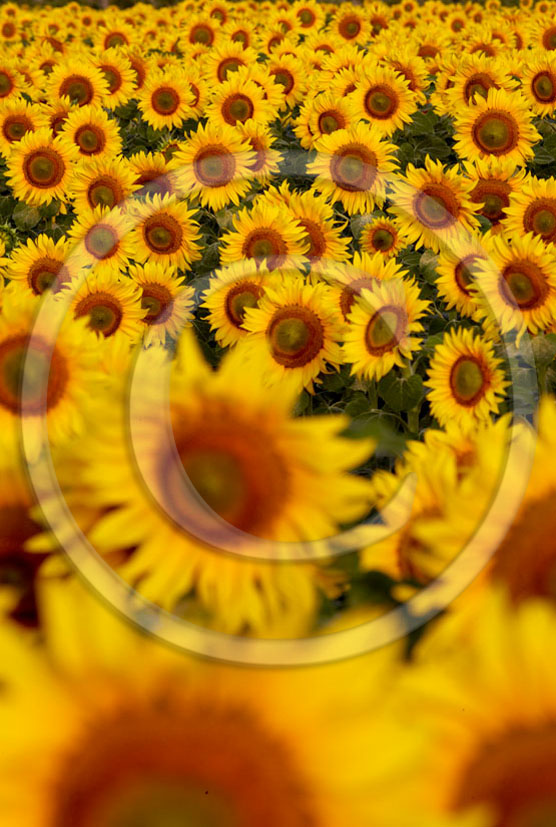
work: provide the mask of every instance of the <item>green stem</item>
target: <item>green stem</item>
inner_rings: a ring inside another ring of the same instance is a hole
[[[419,405],[408,412],[408,425],[409,429],[412,434],[419,434],[419,418],[420,410],[421,406]]]
[[[372,410],[378,410],[378,400],[377,387],[376,383],[373,379],[369,384],[368,391],[368,395],[370,406]]]

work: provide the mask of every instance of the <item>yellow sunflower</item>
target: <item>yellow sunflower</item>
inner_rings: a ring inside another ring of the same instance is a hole
[[[51,289],[59,290],[65,283],[71,281],[77,270],[72,263],[67,261],[72,249],[72,244],[67,238],[63,237],[55,241],[46,234],[41,234],[34,239],[30,238],[11,251],[10,257],[6,262],[5,274],[10,281],[18,283],[35,295],[42,295],[46,290]]]
[[[250,188],[250,166],[255,159],[249,143],[234,128],[224,124],[199,125],[196,132],[192,132],[180,145],[171,162],[171,169],[174,170],[178,186],[181,192],[188,197],[196,197],[202,205],[213,210],[219,210],[231,203],[237,205]]]
[[[134,95],[136,74],[130,61],[120,49],[112,48],[94,55],[93,62],[101,71],[108,85],[108,91],[104,99],[104,105],[111,110],[128,102]]]
[[[285,105],[293,108],[295,104],[301,101],[305,94],[306,88],[305,69],[300,59],[296,56],[290,54],[286,54],[279,57],[272,57],[267,65],[267,68],[275,83],[279,84],[282,88]]]
[[[147,261],[143,266],[133,265],[128,268],[128,274],[131,279],[141,289],[141,304],[147,314],[142,319],[148,327],[145,337],[145,344],[149,345],[156,344],[165,345],[167,337],[174,340],[178,339],[185,324],[191,317],[193,302],[193,289],[185,285],[172,268],[162,264]]]
[[[68,233],[68,238],[73,243],[72,258],[82,266],[91,266],[97,275],[116,276],[129,260],[133,252],[133,246],[130,234],[130,223],[128,215],[116,208],[112,210],[105,206],[99,206],[94,209],[80,212],[77,216]]]
[[[111,20],[104,20],[104,25],[98,27],[94,41],[95,47],[99,50],[113,50],[128,47],[132,45],[134,41],[134,26],[120,18],[115,17]]]
[[[508,208],[514,197],[522,188],[525,177],[525,169],[515,169],[515,165],[510,161],[492,157],[487,159],[478,159],[473,163],[465,163],[466,176],[475,184],[470,193],[471,201],[477,205],[476,212],[489,220],[492,226],[492,232],[500,232],[504,226],[501,222],[506,218]]]
[[[342,363],[341,341],[343,328],[337,317],[328,286],[322,283],[314,285],[305,284],[300,276],[286,274],[280,278],[274,279],[266,284],[264,293],[255,307],[245,307],[243,325],[250,334],[244,343],[245,358],[257,365],[257,372],[265,384],[282,386],[291,384],[299,392],[304,388],[313,393],[319,374],[328,372]]]
[[[239,260],[222,269],[216,271],[210,280],[208,289],[204,292],[202,306],[208,310],[208,321],[219,344],[224,347],[237,344],[248,334],[243,324],[246,308],[256,307],[264,294],[265,284],[268,280],[268,272],[261,267],[257,269],[252,262]]]
[[[199,237],[199,225],[193,219],[194,211],[190,210],[185,202],[180,202],[173,196],[163,196],[155,195],[141,203],[136,202],[132,205],[133,229],[130,235],[133,256],[137,262],[143,263],[149,259],[157,263],[183,268],[201,257],[201,252],[197,241]]]
[[[556,57],[545,51],[540,51],[531,55],[531,59],[527,60],[523,70],[521,91],[536,115],[543,117],[552,116],[556,108]]]
[[[266,262],[269,269],[296,267],[301,268],[307,261],[305,255],[308,249],[308,244],[304,230],[287,206],[266,201],[248,209],[241,210],[233,219],[233,229],[225,233],[221,240],[220,257],[223,264],[246,259],[253,259],[256,265]]]
[[[152,153],[148,152],[136,152],[128,158],[131,169],[136,177],[134,183],[138,188],[135,192],[136,197],[147,196],[157,194],[162,197],[166,195],[174,195],[176,191],[175,174],[171,172],[168,161],[163,152]]]
[[[381,204],[385,197],[387,175],[396,168],[395,147],[390,143],[381,139],[380,134],[374,127],[359,123],[348,130],[338,130],[319,139],[314,146],[318,153],[316,159],[308,165],[308,173],[317,175],[315,187],[332,201],[340,201],[349,214],[371,212],[376,202]]]
[[[86,465],[81,478],[93,502],[111,507],[88,534],[96,550],[104,556],[123,546],[136,549],[117,571],[148,598],[177,611],[185,594],[204,610],[205,621],[227,633],[305,632],[320,602],[317,572],[323,570],[312,561],[285,562],[273,555],[271,559],[246,559],[245,554],[259,538],[280,542],[314,540],[333,536],[339,524],[353,522],[366,515],[369,508],[367,480],[345,473],[364,462],[372,448],[371,440],[351,441],[338,437],[349,421],[344,416],[290,417],[298,394],[288,386],[263,387],[259,376],[246,371],[245,355],[238,346],[227,354],[216,373],[204,362],[191,336],[184,336],[172,367],[169,409],[173,433],[172,448],[167,441],[168,424],[150,395],[136,432],[135,452],[144,480],[138,478],[135,460],[129,455],[127,414],[123,408],[112,417],[100,416],[100,408],[90,412],[101,420],[78,450]],[[169,363],[169,354],[152,347],[145,352],[145,383]],[[107,481],[106,460],[115,470]],[[153,506],[152,495],[163,507]],[[226,544],[233,553],[221,553]]]
[[[361,253],[355,252],[351,263],[332,263],[323,271],[322,276],[326,282],[330,285],[334,301],[340,318],[347,320],[353,306],[355,298],[360,295],[362,290],[372,288],[377,281],[395,279],[404,280],[408,273],[397,264],[394,259],[385,259],[379,252],[372,255],[365,252]]]
[[[340,98],[332,92],[324,92],[308,100],[301,108],[296,120],[294,131],[304,148],[311,149],[319,138],[341,129],[349,129],[355,121],[348,100],[344,98]]]
[[[392,49],[390,44],[385,43],[384,47],[376,54],[381,56],[382,62],[401,75],[407,81],[409,89],[415,96],[417,103],[421,105],[427,102],[426,92],[430,83],[429,71],[424,59],[415,54],[410,47],[405,47]]]
[[[349,3],[345,3],[338,10],[331,22],[331,32],[338,37],[346,41],[359,44],[364,45],[368,42],[370,35],[370,24],[368,19],[361,8],[355,5]]]
[[[30,132],[34,132],[43,125],[42,111],[40,106],[29,103],[21,98],[17,99],[12,97],[0,103],[0,151],[7,160],[14,144],[20,141],[23,136]]]
[[[100,205],[112,208],[124,203],[137,188],[134,174],[130,161],[126,158],[118,156],[99,159],[90,159],[85,162],[81,161],[75,168],[71,189],[75,200],[74,205],[77,212],[95,208]]]
[[[60,133],[67,118],[74,106],[68,97],[65,96],[51,104],[45,103],[40,104],[42,121],[41,125],[49,128],[55,137]]]
[[[476,97],[474,105],[457,112],[455,116],[455,150],[461,158],[470,160],[483,159],[490,157],[504,158],[516,166],[524,163],[533,156],[533,145],[540,140],[540,135],[532,122],[532,113],[526,99],[518,91],[508,92],[502,89],[489,89],[486,98]]]
[[[253,49],[245,46],[241,43],[237,41],[224,41],[210,50],[206,57],[204,64],[207,78],[215,85],[225,81],[230,73],[234,72],[243,67],[247,67],[251,62],[255,62],[257,58],[257,52]]]
[[[415,749],[404,751],[403,765],[397,763],[381,721],[397,674],[396,651],[315,667],[243,669],[174,653],[139,632],[95,598],[77,581],[51,577],[41,583],[37,598],[43,626],[41,647],[10,622],[2,626],[0,653],[3,661],[19,667],[6,669],[6,689],[0,708],[5,747],[2,753],[2,794],[6,827],[24,823],[29,827],[84,827],[88,824],[146,823],[219,824],[332,827],[344,819],[353,827],[384,822],[385,802],[393,797],[396,762],[400,771],[415,758]],[[30,752],[35,757],[26,774],[14,769],[27,763]],[[367,762],[364,757],[380,753],[382,762]],[[397,827],[407,827],[412,821],[397,818]],[[346,750],[344,761],[335,763],[338,752]]]
[[[520,180],[520,185],[512,194],[509,206],[506,210],[502,226],[507,233],[512,235],[521,236],[531,232],[546,244],[554,244],[556,240],[556,184],[553,178],[539,179],[528,174]]]
[[[53,137],[50,129],[43,128],[25,134],[21,140],[14,145],[7,163],[8,169],[8,179],[15,197],[33,206],[50,203],[54,199],[65,200],[68,195],[75,160],[78,156],[77,148],[66,146],[60,137]]]
[[[485,314],[492,319],[501,332],[518,331],[518,341],[527,329],[532,333],[547,329],[554,320],[556,311],[556,249],[551,244],[548,248],[541,239],[529,233],[508,239],[501,235],[493,237],[486,246],[489,258],[477,262],[476,280]]]
[[[170,71],[159,71],[150,73],[138,95],[138,104],[144,120],[156,129],[179,127],[192,115],[192,108],[194,97],[185,71],[174,68]]]
[[[411,117],[418,107],[417,96],[409,89],[409,84],[402,74],[387,66],[376,65],[371,68],[367,68],[358,81],[355,89],[350,97],[353,117],[362,118],[372,123],[380,134],[388,136],[411,121]]]
[[[19,439],[19,428],[24,417],[26,428],[26,452],[34,441],[40,445],[41,419],[46,412],[49,442],[54,446],[61,444],[82,431],[85,411],[91,397],[95,395],[102,377],[98,373],[99,349],[95,338],[82,323],[76,323],[69,318],[63,321],[50,357],[50,347],[40,328],[36,329],[31,340],[31,332],[41,297],[6,291],[3,296],[0,320],[0,431],[3,436],[17,433]]]
[[[235,128],[239,135],[247,141],[254,154],[254,160],[248,163],[250,177],[263,183],[279,172],[279,165],[283,159],[283,155],[274,148],[275,139],[267,125],[251,119],[244,122],[237,122]]]
[[[72,103],[81,106],[93,104],[102,105],[109,92],[108,84],[101,70],[93,65],[89,58],[85,56],[76,56],[63,61],[53,67],[46,83],[47,97],[54,100],[68,97]]]
[[[485,248],[484,237],[480,238],[476,236],[465,234],[454,239],[450,246],[442,249],[438,256],[436,267],[438,275],[435,284],[438,294],[445,302],[448,309],[455,308],[461,315],[475,319],[481,317],[479,298],[474,288],[474,284],[479,262],[488,259],[488,253]]]
[[[123,338],[127,341],[136,342],[140,337],[144,328],[143,321],[146,311],[141,302],[141,291],[137,284],[127,278],[118,278],[112,274],[100,274],[95,271],[89,271],[81,283],[63,288],[61,297],[68,303],[75,320],[83,319],[89,330],[96,334],[97,342],[112,337]]]
[[[122,143],[117,120],[109,117],[103,109],[97,106],[82,106],[68,113],[59,134],[64,138],[64,145],[75,145],[82,159],[94,158],[99,160],[120,154],[122,147]]]
[[[398,220],[409,241],[414,243],[419,247],[427,247],[436,252],[445,244],[449,244],[455,238],[476,228],[478,224],[470,198],[471,184],[456,168],[445,168],[440,161],[433,161],[428,155],[425,160],[425,169],[418,169],[412,164],[408,165],[405,176],[393,179],[391,196],[392,204],[388,209]]]
[[[402,231],[398,221],[388,218],[383,218],[379,217],[365,223],[359,236],[359,246],[362,251],[371,255],[378,253],[385,258],[395,257],[408,243],[407,239]]]
[[[243,122],[253,119],[260,123],[267,123],[274,119],[278,110],[265,97],[265,93],[258,83],[249,77],[249,69],[240,69],[215,88],[206,109],[206,116],[216,124],[221,123],[235,126],[237,122]]]
[[[509,92],[513,91],[517,86],[516,81],[512,78],[510,65],[501,59],[494,60],[483,54],[466,56],[460,67],[452,77],[452,85],[446,91],[446,96],[447,107],[450,112],[456,112],[462,107],[473,105],[476,95],[486,98],[489,89],[503,89]]]
[[[184,25],[185,30],[184,37],[189,44],[199,44],[203,46],[210,47],[218,44],[218,34],[220,27],[220,23],[210,18],[208,15],[192,14]]]
[[[17,60],[4,57],[2,61],[2,66],[0,69],[0,101],[2,102],[20,97],[20,93],[25,90],[26,86],[25,80],[19,68]]]
[[[474,334],[472,330],[462,328],[458,330],[451,330],[444,335],[442,343],[436,346],[428,372],[428,377],[424,384],[430,388],[428,399],[432,414],[442,426],[453,422],[470,431],[482,422],[488,421],[493,413],[498,413],[501,401],[505,395],[505,389],[509,384],[505,379],[500,360],[494,356],[493,342]]]
[[[365,378],[378,380],[388,373],[395,365],[405,366],[415,350],[419,348],[423,327],[419,320],[428,309],[429,302],[420,299],[419,287],[413,280],[393,278],[381,281],[375,280],[370,287],[361,289],[352,304],[347,319],[348,326],[344,338],[344,361],[351,365],[351,373]]]

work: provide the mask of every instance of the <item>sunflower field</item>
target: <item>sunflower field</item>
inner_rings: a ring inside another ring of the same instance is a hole
[[[480,2],[321,3],[316,0],[183,0],[165,7],[1,4],[0,16],[0,827],[554,827],[556,823],[556,147],[556,1]]]

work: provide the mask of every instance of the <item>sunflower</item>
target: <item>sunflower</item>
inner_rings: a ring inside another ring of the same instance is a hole
[[[216,46],[208,53],[204,64],[207,78],[215,85],[224,82],[230,73],[234,72],[241,68],[246,67],[257,59],[257,52],[253,49],[245,46],[239,42],[229,41],[223,41],[220,45]]]
[[[193,289],[183,284],[182,280],[176,276],[175,271],[163,264],[147,261],[143,266],[133,265],[128,268],[128,274],[131,279],[141,290],[141,304],[146,312],[143,321],[148,327],[144,340],[147,345],[157,344],[165,345],[167,337],[177,341],[184,326],[191,316],[193,301]]]
[[[308,165],[308,173],[318,175],[314,186],[332,201],[340,201],[349,214],[370,212],[377,202],[382,203],[385,196],[387,174],[396,169],[396,162],[394,157],[395,147],[387,141],[382,140],[380,134],[374,127],[359,123],[348,130],[338,130],[329,135],[322,136],[315,144],[318,157]]]
[[[468,329],[450,330],[444,335],[442,343],[435,347],[428,372],[428,377],[424,384],[430,388],[428,399],[432,414],[442,426],[453,422],[465,429],[473,430],[480,422],[488,421],[492,413],[498,413],[508,383],[505,379],[500,360],[494,356],[493,343]]]
[[[533,156],[533,145],[540,140],[540,135],[532,123],[532,114],[525,98],[518,92],[508,92],[502,89],[489,89],[486,98],[476,97],[474,105],[455,114],[455,150],[460,157],[472,160],[483,159],[491,157],[503,158],[517,165],[522,164]]]
[[[4,102],[0,102],[0,151],[7,160],[14,144],[20,141],[23,136],[30,132],[34,132],[43,125],[42,112],[38,105],[29,103],[23,99],[9,98]]]
[[[428,308],[429,303],[420,299],[419,287],[413,280],[393,278],[381,281],[375,280],[371,286],[360,290],[354,300],[347,318],[348,326],[344,338],[344,361],[351,365],[351,373],[365,378],[378,380],[389,372],[395,365],[404,366],[418,348],[423,327],[419,320]]]
[[[19,69],[17,60],[3,57],[2,64],[0,71],[0,101],[2,102],[20,97],[20,93],[26,89],[26,83],[24,77]]]
[[[435,286],[439,295],[445,302],[448,309],[455,309],[462,315],[477,320],[481,315],[478,295],[473,287],[478,268],[479,262],[488,260],[488,254],[485,249],[484,236],[482,239],[471,235],[464,234],[454,239],[450,246],[445,248],[440,252],[436,266],[438,277],[435,282]]]
[[[524,66],[521,91],[536,115],[543,117],[552,116],[556,108],[556,57],[544,51],[542,52],[534,53]]]
[[[509,92],[513,91],[517,86],[517,82],[511,77],[511,68],[506,62],[499,59],[495,60],[484,55],[479,54],[466,56],[461,66],[453,75],[451,87],[446,91],[446,100],[449,111],[456,112],[462,107],[473,105],[476,95],[486,98],[489,89],[504,89]]]
[[[33,206],[50,203],[54,199],[65,200],[69,192],[69,187],[72,176],[74,162],[78,156],[77,148],[66,146],[60,137],[53,137],[49,129],[41,128],[33,132],[28,132],[13,147],[7,163],[8,169],[8,177],[14,196]]]
[[[108,85],[108,92],[104,99],[104,105],[111,110],[128,102],[134,95],[136,84],[136,74],[130,61],[120,49],[112,48],[94,55],[93,62],[101,71]]]
[[[76,165],[72,182],[72,194],[75,200],[74,207],[77,212],[93,209],[100,205],[112,208],[124,203],[137,188],[134,173],[129,160],[122,157],[108,157],[101,159],[89,159]]]
[[[124,52],[129,61],[134,72],[134,87],[135,93],[140,90],[143,86],[149,71],[149,62],[143,53],[135,49],[127,49]]]
[[[475,608],[439,624],[430,637],[417,649],[414,666],[401,685],[393,717],[397,720],[391,738],[402,738],[409,722],[418,716],[422,739],[427,745],[418,764],[407,776],[416,791],[413,802],[427,820],[446,816],[450,823],[464,823],[473,827],[497,827],[501,825],[549,825],[554,819],[556,782],[551,771],[556,714],[554,674],[546,666],[554,652],[553,636],[556,628],[554,606],[535,599],[515,609],[499,587]],[[541,638],[547,642],[544,647],[537,646]],[[495,667],[492,652],[497,652]]]
[[[179,127],[191,116],[194,97],[189,82],[187,73],[182,70],[173,69],[170,71],[159,71],[150,73],[138,95],[138,104],[144,120],[155,129]]]
[[[109,93],[108,83],[101,70],[95,66],[86,56],[76,56],[63,61],[53,67],[46,83],[47,99],[58,100],[64,97],[68,97],[72,103],[81,106],[93,104],[101,106]]]
[[[390,44],[385,44],[382,50],[378,52],[377,57],[380,56],[383,63],[401,75],[406,81],[418,104],[422,105],[427,102],[426,93],[430,83],[429,71],[424,59],[413,53],[412,49],[408,47],[392,49]]]
[[[476,277],[485,313],[494,320],[498,329],[503,333],[514,330],[518,330],[518,340],[527,329],[533,334],[547,329],[554,320],[556,312],[556,249],[551,245],[547,248],[540,238],[529,233],[508,239],[501,235],[493,237],[486,247],[490,258],[478,262]]]
[[[167,421],[162,422],[160,406],[145,398],[146,408],[136,425],[135,453],[145,482],[138,480],[135,460],[128,455],[127,416],[100,417],[98,428],[91,429],[89,444],[82,443],[79,450],[86,464],[82,477],[93,502],[113,506],[89,533],[92,544],[103,555],[113,551],[116,543],[135,550],[118,572],[148,598],[175,609],[187,593],[202,607],[212,626],[232,634],[282,632],[293,625],[299,634],[312,620],[320,599],[315,564],[302,559],[292,563],[277,559],[243,559],[258,537],[279,542],[314,540],[334,536],[338,524],[353,522],[368,513],[368,481],[346,473],[347,469],[358,466],[372,450],[372,441],[348,441],[337,436],[348,425],[345,416],[289,417],[298,395],[290,386],[263,387],[259,376],[246,371],[245,354],[239,345],[225,356],[216,373],[205,364],[191,335],[182,336],[170,383],[169,413],[173,432],[172,447],[168,442]],[[153,373],[170,363],[169,355],[152,347],[144,353],[146,391],[152,384]],[[107,483],[105,461],[118,470]],[[152,495],[163,507],[153,506]],[[227,545],[233,553],[221,554]]]
[[[218,34],[220,27],[219,23],[207,15],[194,14],[190,16],[187,22],[184,26],[185,30],[184,37],[189,44],[199,44],[203,46],[210,47],[217,44],[219,39]]]
[[[294,131],[305,149],[311,149],[319,138],[341,129],[348,129],[354,125],[355,119],[347,99],[339,97],[332,92],[324,92],[307,101],[302,107],[296,121]]]
[[[365,223],[359,236],[359,246],[362,251],[371,255],[378,253],[385,258],[395,257],[406,246],[408,242],[397,221],[384,217],[379,217]]]
[[[465,164],[466,175],[474,184],[470,194],[471,201],[477,205],[476,212],[489,220],[491,224],[493,232],[500,232],[504,226],[501,222],[506,218],[507,210],[515,195],[520,191],[525,179],[525,170],[521,169],[516,170],[513,162],[493,157],[486,159],[477,159],[473,164],[469,163]]]
[[[255,42],[254,27],[252,22],[247,17],[228,21],[221,29],[223,35],[226,41],[240,44],[244,49],[252,46]]]
[[[243,209],[233,217],[233,229],[224,234],[221,240],[220,257],[223,264],[246,259],[253,259],[257,265],[265,261],[269,269],[296,267],[301,268],[307,261],[305,254],[308,248],[305,231],[289,209],[284,205],[266,202],[255,206],[251,210]]]
[[[42,583],[37,598],[44,627],[44,645],[38,647],[14,625],[5,623],[0,643],[2,659],[19,665],[19,670],[9,669],[0,712],[6,744],[2,760],[2,789],[6,827],[22,822],[31,827],[83,827],[87,823],[161,823],[162,814],[168,824],[255,824],[330,827],[345,818],[354,827],[381,822],[386,799],[391,798],[394,785],[393,755],[386,771],[364,760],[365,755],[388,752],[387,734],[382,725],[383,711],[397,672],[394,654],[370,656],[314,668],[236,668],[169,652],[110,611],[73,578],[70,582],[51,578]],[[35,756],[31,769],[23,775],[13,769],[24,764],[30,751]],[[334,757],[345,748],[346,759],[334,767]],[[397,819],[398,827],[408,827],[410,819]]]
[[[556,242],[556,185],[553,178],[539,179],[528,174],[520,182],[520,186],[512,195],[502,226],[508,234],[520,236],[531,232],[546,244],[552,244]]]
[[[131,169],[136,177],[134,183],[138,188],[135,192],[135,197],[151,196],[157,194],[161,196],[176,194],[176,184],[175,175],[170,169],[169,163],[163,152],[152,153],[148,152],[136,152],[128,158]]]
[[[134,26],[120,19],[113,18],[113,20],[105,22],[103,26],[98,29],[95,39],[94,44],[97,50],[113,50],[120,49],[132,46],[135,38]]]
[[[193,219],[194,211],[188,209],[188,204],[177,200],[175,196],[164,196],[154,195],[143,202],[135,202],[132,206],[132,212],[134,228],[130,236],[132,246],[133,256],[137,262],[143,263],[149,259],[157,263],[183,268],[201,257],[201,252],[197,243],[199,226]]]
[[[191,117],[199,118],[205,114],[205,109],[210,96],[208,83],[200,67],[192,65],[186,67],[187,80],[192,96],[192,100],[190,104],[191,112]]]
[[[192,132],[186,140],[180,143],[179,149],[172,158],[171,167],[175,172],[178,187],[187,197],[196,197],[202,205],[216,211],[221,209],[231,203],[237,205],[250,188],[250,165],[255,159],[249,143],[232,127],[225,124],[213,124],[209,123],[205,126],[199,125],[196,132]]]
[[[5,437],[11,434],[19,436],[19,429],[24,418],[26,450],[36,450],[40,444],[42,416],[46,413],[48,426],[48,440],[53,447],[59,445],[82,431],[85,411],[91,395],[97,392],[100,379],[97,366],[99,351],[96,340],[83,324],[66,319],[58,332],[54,349],[49,344],[50,329],[43,329],[52,322],[42,318],[42,324],[33,325],[39,306],[40,298],[33,295],[4,291],[0,321],[0,433]]]
[[[69,98],[65,96],[51,104],[45,103],[41,104],[41,116],[42,120],[41,125],[49,128],[55,137],[60,133],[67,118],[74,106]]]
[[[219,344],[224,347],[234,345],[246,337],[247,331],[243,325],[246,308],[256,307],[264,294],[265,284],[268,279],[268,271],[255,267],[252,262],[239,260],[222,269],[216,271],[210,280],[208,289],[204,292],[202,306],[208,310],[208,321]]]
[[[331,22],[331,33],[336,36],[351,43],[357,43],[364,46],[370,39],[370,24],[367,17],[361,8],[346,2],[333,18]]]
[[[556,50],[556,18],[550,4],[536,4],[535,12],[540,12],[541,18],[533,19],[531,29],[531,37],[533,49],[542,49],[548,52]]]
[[[97,275],[116,276],[127,263],[132,254],[133,247],[129,232],[130,224],[128,215],[122,212],[117,208],[111,209],[105,206],[99,206],[94,209],[80,212],[69,230],[68,237],[73,243],[72,259],[82,266],[91,266]]]
[[[95,270],[87,273],[84,280],[64,288],[59,295],[68,305],[75,320],[83,320],[89,330],[96,334],[97,342],[112,337],[123,338],[127,342],[136,342],[140,337],[144,329],[143,320],[146,314],[141,302],[141,291],[137,284],[127,278],[118,278],[108,273],[99,273]]]
[[[323,278],[329,285],[340,319],[347,320],[356,297],[361,295],[361,291],[365,289],[371,289],[377,281],[383,281],[393,279],[404,280],[408,274],[392,259],[387,260],[379,253],[372,254],[355,252],[352,263],[331,263],[322,273]]]
[[[274,81],[282,87],[285,105],[293,108],[304,96],[306,88],[305,71],[303,64],[299,58],[290,54],[286,54],[279,57],[272,57],[267,65],[268,72],[272,77]]]
[[[248,164],[250,178],[254,179],[260,182],[264,182],[279,172],[279,165],[283,159],[283,155],[274,148],[275,140],[267,124],[261,124],[252,119],[244,122],[237,122],[235,128],[238,134],[249,143],[251,149],[255,154],[254,160]]]
[[[250,119],[254,119],[259,123],[268,123],[277,115],[277,109],[265,99],[265,95],[259,84],[249,77],[250,69],[240,69],[232,74],[228,79],[216,87],[206,108],[206,116],[216,124],[221,123],[233,126],[238,122],[244,122]]]
[[[299,392],[304,388],[312,393],[319,374],[329,371],[330,367],[338,368],[342,361],[340,342],[342,338],[342,326],[339,322],[332,302],[328,286],[322,283],[314,285],[305,284],[300,276],[287,274],[265,285],[265,290],[256,307],[245,307],[243,326],[250,334],[245,343],[245,359],[252,359],[264,382],[273,385],[291,384]]]
[[[110,118],[104,110],[97,106],[84,106],[75,109],[69,113],[63,124],[60,133],[64,139],[64,145],[75,145],[81,157],[85,159],[94,158],[99,160],[120,154],[122,147],[122,143],[117,121]]]
[[[413,164],[409,164],[404,177],[393,179],[391,196],[392,204],[388,209],[398,220],[409,242],[415,243],[419,247],[427,247],[436,253],[445,244],[450,244],[455,237],[476,228],[478,224],[470,198],[471,186],[469,181],[454,168],[445,168],[440,161],[433,161],[428,155],[425,159],[425,169],[417,169]]]
[[[304,34],[309,31],[318,31],[324,22],[325,13],[320,4],[312,0],[298,0],[294,5],[295,15],[298,21],[300,27]]]
[[[411,117],[417,108],[417,99],[415,93],[411,92],[408,81],[398,72],[388,66],[375,65],[365,69],[350,97],[350,103],[353,117],[365,119],[374,125],[377,131],[387,137],[410,121]]]
[[[71,281],[75,273],[75,268],[69,259],[72,248],[72,244],[67,238],[63,237],[55,241],[46,234],[41,234],[34,239],[30,238],[11,251],[10,257],[6,264],[5,274],[10,281],[23,285],[27,290],[36,295],[41,295],[47,290],[51,289],[59,290],[63,284]]]

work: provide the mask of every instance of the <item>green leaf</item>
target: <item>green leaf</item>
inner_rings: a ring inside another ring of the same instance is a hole
[[[22,231],[26,231],[33,228],[40,222],[41,218],[39,210],[20,201],[13,210],[13,220],[17,228]]]
[[[532,340],[531,344],[536,364],[540,367],[546,367],[553,361],[556,356],[556,334],[552,333],[544,335],[536,335]]]
[[[343,435],[349,438],[360,438],[369,437],[375,440],[377,444],[374,456],[401,456],[405,450],[406,440],[404,435],[397,430],[395,418],[390,414],[386,414],[382,412],[369,412],[358,416],[353,419]]]
[[[416,407],[422,399],[424,395],[423,382],[421,376],[417,374],[407,377],[398,376],[394,371],[390,371],[378,384],[378,392],[381,397],[394,412],[408,411]]]
[[[361,392],[356,392],[347,404],[345,408],[345,413],[351,417],[355,417],[363,413],[368,413],[370,409],[370,404],[366,395]]]

